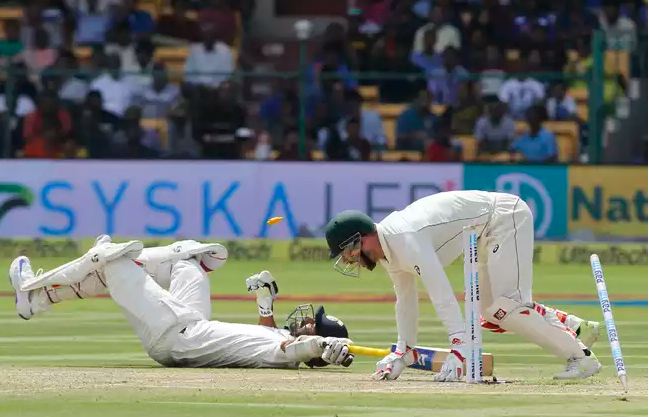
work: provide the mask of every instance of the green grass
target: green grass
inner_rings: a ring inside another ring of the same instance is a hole
[[[553,381],[551,376],[563,366],[561,362],[513,335],[484,333],[484,348],[495,355],[496,375],[511,384],[483,386],[432,383],[429,374],[410,370],[395,382],[375,382],[368,379],[377,359],[358,357],[351,369],[274,370],[164,369],[148,358],[117,307],[108,299],[73,301],[55,306],[52,311],[26,322],[16,318],[12,298],[0,297],[0,416],[188,416],[192,415],[229,416],[393,416],[397,414],[407,416],[608,416],[647,415],[647,307],[615,307],[614,312],[629,374],[631,389],[626,401],[620,401],[620,390],[612,365],[608,344],[603,336],[594,349],[605,367],[600,375],[586,381],[566,383]],[[358,279],[345,278],[335,273],[327,263],[230,262],[222,269],[212,274],[212,289],[214,293],[240,294],[245,292],[244,278],[261,269],[270,269],[278,279],[281,294],[316,294],[391,293],[390,281],[383,272],[365,273]],[[327,311],[345,320],[355,343],[372,346],[387,346],[397,337],[392,303],[361,304],[327,303]],[[535,268],[535,293],[548,297],[581,293],[595,299],[595,287],[588,266],[542,266]],[[647,300],[647,267],[604,266],[611,299],[624,296]],[[430,304],[421,302],[419,344],[446,347],[446,335]],[[256,322],[255,303],[214,301],[213,316],[224,321]],[[598,305],[556,305],[561,308],[590,319],[601,319]],[[296,303],[279,300],[276,304],[277,317],[284,318]],[[65,259],[32,259],[35,267],[51,268]],[[452,282],[458,289],[462,279],[461,267],[454,266],[448,269]],[[0,268],[6,271],[10,260],[0,258]],[[5,280],[0,280],[0,291],[11,289]]]

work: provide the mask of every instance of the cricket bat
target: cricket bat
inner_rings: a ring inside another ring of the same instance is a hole
[[[418,361],[410,366],[410,368],[435,372],[439,372],[441,367],[450,351],[449,349],[436,348],[419,346],[413,347],[418,353]],[[356,345],[350,345],[350,352],[356,355],[382,357],[387,355],[396,349],[396,344],[392,344],[391,349],[384,349],[367,347]],[[483,369],[483,376],[493,376],[494,359],[492,353],[482,353]]]

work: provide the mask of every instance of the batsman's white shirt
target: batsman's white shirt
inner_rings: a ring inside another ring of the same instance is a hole
[[[172,266],[169,290],[162,289],[143,268],[124,258],[108,263],[104,269],[107,286],[113,300],[121,307],[150,357],[166,366],[203,367],[255,367],[296,368],[298,363],[291,361],[281,349],[280,344],[290,338],[289,331],[256,325],[228,323],[210,320],[211,310],[209,279],[194,259],[178,261]]]
[[[500,296],[509,296],[523,302],[531,302],[533,235],[533,224],[530,210],[524,202],[514,195],[479,191],[450,191],[436,194],[417,200],[402,210],[393,212],[377,225],[378,236],[386,259],[381,261],[393,281],[396,298],[396,314],[398,334],[398,348],[405,352],[405,346],[415,346],[417,335],[418,297],[416,280],[419,275],[439,316],[447,329],[450,342],[457,337],[464,339],[465,327],[459,305],[444,269],[463,253],[463,227],[474,226],[479,236],[480,282],[481,286],[482,310],[490,306],[492,300]]]

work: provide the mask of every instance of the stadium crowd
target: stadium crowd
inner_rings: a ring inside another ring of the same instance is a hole
[[[586,122],[570,92],[584,87],[592,62],[591,39],[594,29],[603,29],[607,48],[634,52],[647,27],[647,2],[596,0],[356,0],[342,19],[335,20],[309,40],[308,64],[304,73],[306,160],[318,153],[328,160],[369,160],[387,149],[421,152],[424,161],[459,161],[464,156],[459,135],[473,135],[481,154],[505,153],[526,161],[553,162],[559,157],[555,135],[543,125],[544,120],[575,121],[584,145]],[[299,88],[297,78],[270,77],[265,91],[257,95],[246,73],[259,69],[249,51],[255,41],[251,23],[256,1],[176,0],[163,4],[163,11],[155,17],[136,0],[22,0],[22,18],[3,20],[4,36],[0,43],[0,63],[5,68],[0,96],[3,130],[11,133],[10,157],[34,158],[138,158],[299,159],[300,117]],[[611,103],[626,91],[628,78],[614,72],[604,85],[604,102]],[[379,103],[404,103],[390,126],[363,91],[377,90]],[[181,67],[171,69],[157,50],[171,46],[187,50]],[[356,76],[365,71],[380,71],[404,75],[370,79]],[[541,76],[547,73],[562,73],[566,78]],[[522,121],[528,122],[523,133],[515,126]],[[80,57],[78,50],[91,51]]]

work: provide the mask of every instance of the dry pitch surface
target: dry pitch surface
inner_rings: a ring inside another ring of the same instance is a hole
[[[74,302],[59,306],[47,315],[25,322],[15,318],[12,299],[0,296],[0,416],[193,416],[197,415],[224,416],[436,416],[618,416],[647,415],[647,309],[643,304],[615,308],[615,314],[630,377],[631,391],[622,399],[621,390],[613,371],[607,343],[602,338],[595,350],[605,366],[601,374],[586,381],[557,383],[550,378],[563,364],[513,335],[485,334],[485,349],[494,353],[496,360],[496,376],[512,383],[472,386],[461,383],[445,384],[432,383],[428,374],[409,369],[397,382],[373,382],[369,377],[376,359],[359,357],[351,369],[331,368],[316,370],[167,369],[159,367],[145,355],[121,314],[110,300],[98,299]],[[280,289],[289,294],[372,293],[389,294],[389,284],[383,276],[374,274],[359,280],[333,280],[327,266],[270,265],[280,280]],[[328,313],[337,315],[346,321],[356,342],[372,346],[384,346],[395,337],[392,303],[328,303]],[[581,294],[592,299],[592,278],[571,267],[537,269],[537,292],[550,293],[559,289],[568,294]],[[606,270],[611,297],[646,299],[646,268],[617,267]],[[241,277],[266,265],[233,262],[214,283],[214,293],[241,293]],[[428,303],[421,302],[420,344],[435,345],[445,340],[445,332]],[[254,322],[255,308],[251,302],[215,301],[214,316],[227,321]],[[598,305],[579,305],[565,299],[562,307],[590,318],[599,318]],[[276,310],[283,316],[296,304],[288,301],[278,303]],[[454,283],[461,282],[459,268],[451,273]],[[313,271],[306,279],[303,271]]]

